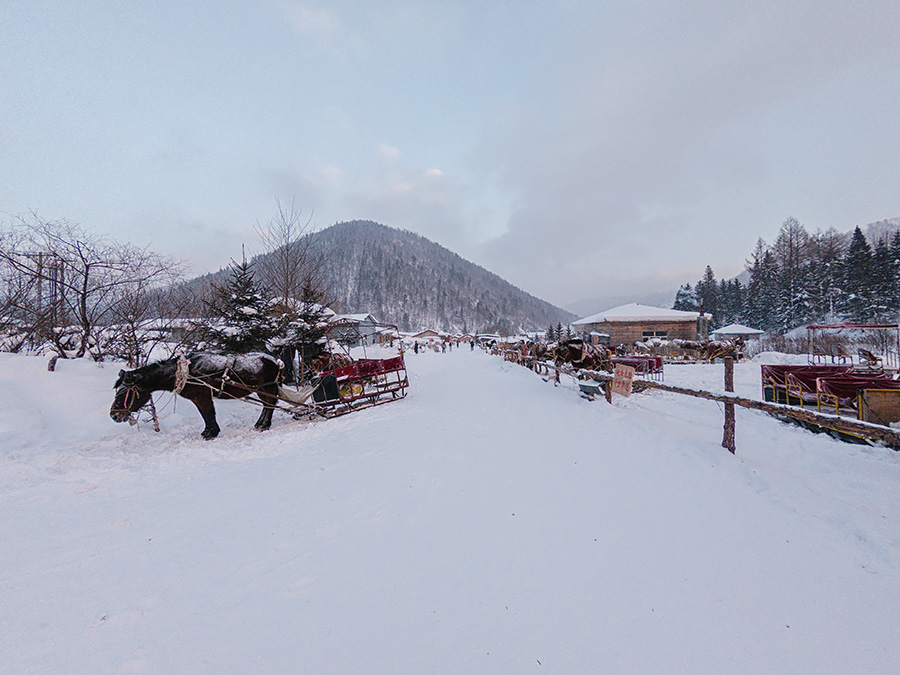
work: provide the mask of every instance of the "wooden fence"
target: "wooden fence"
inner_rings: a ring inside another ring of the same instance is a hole
[[[762,411],[781,420],[797,423],[812,430],[829,433],[845,440],[881,443],[895,450],[900,450],[900,432],[890,427],[810,410],[798,407],[778,404],[742,397],[730,392],[718,393],[666,384],[650,380],[634,380],[633,391],[638,392],[648,389],[655,389],[714,401],[725,404],[725,419],[722,444],[734,454],[734,406]],[[504,354],[504,358],[522,365],[559,383],[561,373],[582,380],[588,379],[604,384],[607,400],[611,401],[610,389],[614,375],[600,371],[576,370],[569,366],[560,366],[530,358]],[[726,389],[734,387],[726,380]]]

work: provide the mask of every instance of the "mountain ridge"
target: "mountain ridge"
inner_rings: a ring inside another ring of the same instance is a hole
[[[313,238],[315,249],[325,263],[322,270],[322,283],[335,308],[345,311],[368,311],[381,321],[398,325],[403,330],[428,327],[446,331],[503,331],[515,333],[527,330],[541,330],[552,324],[571,322],[576,316],[514,286],[496,274],[463,258],[456,253],[416,233],[391,227],[369,220],[354,220],[339,223],[308,235]]]

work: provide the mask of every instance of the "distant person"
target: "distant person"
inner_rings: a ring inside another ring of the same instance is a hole
[[[474,340],[470,342],[470,351],[474,351],[474,347],[475,345]]]
[[[414,351],[417,355],[419,352],[419,346],[418,341],[415,341],[414,346]]]

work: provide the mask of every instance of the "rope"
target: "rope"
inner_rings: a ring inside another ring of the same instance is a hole
[[[231,381],[229,375],[229,371],[232,370],[236,359],[233,356],[228,357],[224,371],[222,375],[221,382],[219,390],[219,395],[221,396],[227,383]]]
[[[183,356],[178,359],[176,367],[174,394],[180,394],[184,387],[187,383],[189,378],[189,373],[190,361]]]
[[[244,402],[263,407],[267,406],[263,402],[249,397],[250,394],[258,394],[261,388],[273,384],[277,384],[278,380],[272,382],[254,386],[245,384],[239,380],[235,385],[247,388],[249,394],[241,395],[234,395],[228,394],[227,399],[223,392],[225,384],[224,380],[220,388],[206,381],[201,377],[188,375],[185,382],[196,385],[205,387],[218,394],[218,397],[227,400],[244,400]],[[290,410],[275,403],[272,407],[277,409],[286,410]],[[276,393],[274,398],[279,399],[278,394]],[[212,374],[205,377],[214,377]],[[234,384],[233,380],[228,382]]]

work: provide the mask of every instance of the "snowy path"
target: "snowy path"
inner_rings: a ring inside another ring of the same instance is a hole
[[[660,393],[591,404],[523,369],[477,352],[408,355],[412,386],[407,400],[307,426],[277,413],[273,430],[260,435],[250,429],[257,409],[236,402],[218,405],[224,436],[208,444],[199,440],[201,419],[185,400],[167,412],[162,433],[113,424],[107,416],[115,370],[64,362],[58,374],[43,373],[43,361],[0,354],[0,514],[0,670],[11,672],[295,672],[317,673],[620,672],[898,672],[896,630],[900,591],[900,456],[892,451],[840,444],[748,411],[738,413],[736,458],[721,449],[721,411],[715,403]],[[715,367],[668,369],[667,382],[712,386],[722,377]],[[740,364],[737,391],[758,396],[758,365]],[[59,386],[78,388],[60,404]]]

